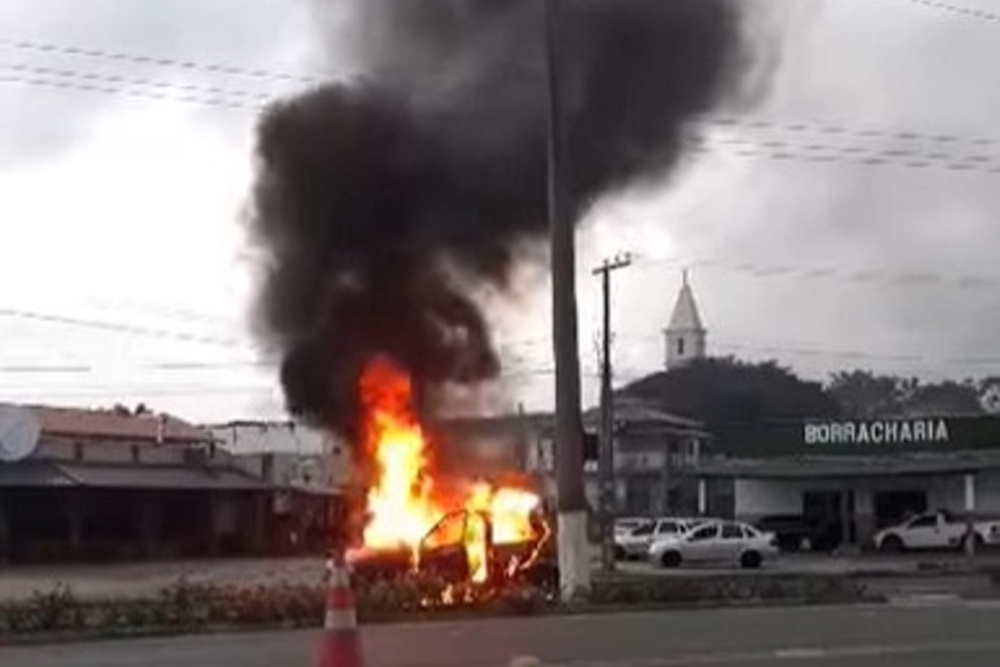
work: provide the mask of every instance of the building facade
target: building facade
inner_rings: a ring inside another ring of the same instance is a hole
[[[124,410],[85,410],[49,407],[1,405],[0,410],[0,560],[28,562],[68,560],[101,560],[180,557],[216,554],[252,553],[263,550],[267,528],[266,503],[271,491],[266,482],[237,468],[218,450],[211,433],[169,415]]]
[[[333,503],[336,496],[348,493],[354,480],[351,449],[328,433],[291,421],[257,421],[243,420],[208,426],[220,450],[224,451],[235,467],[254,477],[262,480],[274,490],[269,502],[269,524],[268,547],[270,552],[286,554],[320,552],[327,546],[333,533]]]
[[[911,418],[774,422],[756,427],[736,428],[717,435],[715,457],[702,461],[698,471],[703,484],[731,488],[734,515],[741,520],[758,521],[769,516],[800,516],[809,523],[829,525],[841,542],[864,546],[877,530],[924,511],[939,510],[982,516],[1000,516],[1000,416],[919,416]]]
[[[707,512],[706,499],[698,496],[698,479],[695,473],[702,458],[710,449],[711,442],[701,423],[666,413],[639,399],[616,396],[614,403],[614,427],[613,452],[615,515],[693,515]],[[555,496],[555,452],[551,417],[546,421],[540,422],[525,461],[527,469],[543,480],[548,493]],[[585,437],[585,492],[589,507],[595,511],[599,506],[599,485],[597,464],[600,411],[596,407],[583,414]]]

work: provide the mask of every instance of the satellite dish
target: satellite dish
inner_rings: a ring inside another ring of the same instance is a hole
[[[41,429],[40,423],[33,413],[21,407],[6,405],[0,405],[0,462],[10,463],[22,460],[31,455],[36,449]]]

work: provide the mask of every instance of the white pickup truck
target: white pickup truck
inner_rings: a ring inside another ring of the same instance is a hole
[[[938,549],[959,548],[964,546],[968,527],[965,518],[952,516],[944,512],[937,512],[918,515],[900,524],[883,529],[873,537],[876,550],[888,552],[899,552],[905,550]],[[974,521],[973,526],[975,546],[992,545],[1000,545],[1000,521]]]

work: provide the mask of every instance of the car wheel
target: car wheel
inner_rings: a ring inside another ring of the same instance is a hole
[[[740,558],[740,563],[743,568],[750,569],[755,569],[761,566],[762,560],[760,553],[753,551],[747,551],[742,554]]]
[[[666,568],[676,568],[680,566],[682,559],[681,554],[675,551],[666,551],[661,557],[661,564]]]
[[[880,551],[888,553],[901,553],[904,549],[904,545],[901,539],[895,535],[889,535],[883,539],[880,545]]]
[[[616,560],[623,561],[627,559],[627,555],[623,547],[617,545],[614,550],[614,556]]]

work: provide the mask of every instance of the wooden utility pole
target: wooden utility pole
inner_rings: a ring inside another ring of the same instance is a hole
[[[625,254],[606,261],[592,273],[600,277],[602,282],[603,323],[602,332],[600,415],[600,434],[598,456],[599,503],[601,534],[601,556],[602,568],[607,572],[614,571],[614,536],[613,527],[616,504],[614,465],[614,416],[613,383],[611,348],[611,275],[613,271],[630,266],[632,262],[631,256]]]
[[[589,592],[591,578],[587,537],[587,518],[583,471],[583,431],[582,426],[577,311],[575,287],[575,239],[573,213],[564,171],[566,138],[560,86],[560,0],[544,0],[545,50],[548,91],[547,174],[547,209],[551,243],[553,336],[555,375],[555,438],[558,526],[557,541],[561,591],[564,601]]]

